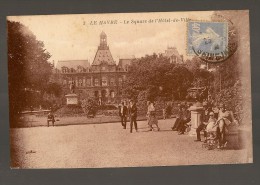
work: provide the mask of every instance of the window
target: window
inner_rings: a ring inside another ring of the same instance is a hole
[[[106,67],[104,66],[102,66],[102,71],[105,71],[106,69]]]
[[[95,86],[99,86],[99,79],[95,79]]]
[[[70,76],[69,80],[69,84],[71,84],[73,80]]]
[[[107,86],[107,78],[106,77],[102,77],[102,86]]]
[[[67,81],[65,80],[63,80],[63,85],[67,85]]]
[[[115,84],[115,80],[116,79],[112,78],[110,80],[110,86],[114,86]]]
[[[89,86],[91,86],[91,79],[87,79],[86,85]]]
[[[82,79],[79,79],[78,84],[79,87],[82,87],[83,86],[83,82]]]
[[[94,95],[96,98],[99,96],[99,92],[97,91],[96,92],[95,90]]]
[[[83,78],[83,85],[85,88],[86,84],[86,80],[84,76]]]
[[[118,81],[119,81],[119,85],[122,85],[122,78],[119,78]]]
[[[69,71],[70,70],[66,67],[62,67],[62,73],[68,73]]]
[[[111,98],[115,98],[115,93],[116,92],[112,91],[110,93]]]

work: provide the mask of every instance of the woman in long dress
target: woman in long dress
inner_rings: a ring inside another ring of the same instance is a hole
[[[148,107],[147,115],[148,119],[148,124],[150,128],[150,131],[154,130],[153,129],[153,125],[156,125],[158,132],[160,129],[158,125],[158,120],[156,116],[156,111],[154,106],[152,102],[148,101],[147,103]]]

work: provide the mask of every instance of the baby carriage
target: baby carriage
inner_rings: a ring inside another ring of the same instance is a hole
[[[207,136],[204,145],[203,143],[203,147],[207,148],[208,150],[212,150],[216,148],[217,148],[218,144],[218,140],[217,133],[216,131],[209,131],[211,132],[207,132]]]

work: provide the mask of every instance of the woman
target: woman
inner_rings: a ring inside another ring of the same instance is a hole
[[[213,113],[214,111],[214,118],[218,119],[219,109],[216,103],[215,102],[212,108]]]
[[[150,131],[154,130],[153,129],[153,125],[156,125],[158,132],[160,129],[158,125],[158,119],[156,117],[156,113],[155,108],[152,102],[148,101],[147,103],[148,107],[147,115],[148,119],[148,124],[150,128],[149,132]]]
[[[178,112],[176,116],[176,119],[173,125],[172,129],[173,131],[177,131],[179,127],[181,119],[182,119],[182,108],[181,104],[178,104]]]

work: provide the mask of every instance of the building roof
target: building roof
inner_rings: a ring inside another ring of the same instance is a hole
[[[163,56],[168,57],[176,56],[180,61],[181,59],[181,57],[176,47],[168,47],[166,51],[165,49],[165,54],[164,52]]]
[[[77,69],[78,66],[81,66],[85,68],[89,68],[90,66],[90,64],[88,60],[61,60],[63,61],[59,61],[57,62],[55,67],[60,70],[61,70],[62,67],[65,67]]]
[[[128,57],[130,58],[120,58],[119,61],[118,66],[123,67],[121,68],[125,68],[127,64],[128,65],[131,65],[132,61],[136,58],[132,57],[133,58]]]
[[[116,64],[108,47],[105,49],[100,49],[99,47],[97,51],[93,62],[92,65],[99,65],[103,62],[107,62],[109,66],[110,65],[116,65]]]
[[[100,35],[100,45],[99,45],[95,56],[93,61],[92,65],[100,65],[102,63],[107,63],[109,65],[116,65],[116,64],[109,49],[109,46],[107,44],[107,37],[105,33],[105,32],[102,31]]]

